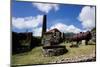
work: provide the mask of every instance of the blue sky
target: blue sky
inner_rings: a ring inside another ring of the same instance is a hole
[[[17,18],[15,19],[21,18],[21,19],[27,17],[33,17],[33,18],[39,15],[43,15],[46,14],[47,16],[47,28],[48,30],[54,28],[54,27],[59,29],[62,30],[63,29],[60,29],[61,28],[65,27],[63,28],[66,29],[68,27],[69,30],[66,31],[69,31],[70,29],[70,27],[76,28],[75,29],[75,30],[77,29],[79,31],[87,30],[87,28],[95,27],[94,26],[93,22],[94,23],[95,23],[94,20],[91,20],[94,18],[94,13],[95,15],[94,8],[96,7],[94,7],[79,5],[63,4],[57,4],[54,6],[53,7],[51,3],[51,5],[47,3],[47,5],[44,5],[49,7],[44,7],[39,6],[41,3],[38,5],[36,4],[35,6],[33,1],[33,3],[31,2],[25,2],[13,1],[12,4],[12,11],[11,9],[12,13],[12,19],[15,18]],[[27,28],[28,27],[24,28],[26,27],[22,28],[18,28],[17,23],[17,21],[16,23],[13,24],[12,24],[12,31],[19,32],[25,32],[26,29],[27,29],[32,32],[33,32],[33,30],[41,27],[42,25],[43,24],[39,24],[35,27],[31,27],[29,29],[29,27]],[[90,16],[88,18],[87,15],[89,12],[90,14],[88,15],[91,15],[92,12],[93,16],[92,14],[93,17],[91,19]],[[62,27],[57,28],[59,27],[55,26],[58,24],[58,26],[60,25],[64,26]],[[87,18],[85,19],[84,20],[84,15],[85,13]],[[88,25],[87,27],[87,24],[91,24],[91,23],[92,22],[92,25],[90,26]],[[50,9],[45,9],[48,8],[51,7]],[[20,24],[21,23],[25,23],[23,22],[18,23]],[[83,12],[82,14],[82,10],[83,8]],[[91,22],[87,22],[89,21],[87,20],[91,21]],[[15,22],[15,21],[14,19],[14,23]],[[38,8],[40,7],[40,9]],[[87,13],[86,11],[87,9]],[[25,19],[23,20],[25,21]],[[85,21],[86,19],[87,21]],[[37,21],[36,23],[38,23]],[[16,24],[15,26],[14,24],[15,24]],[[65,31],[61,31],[63,32]],[[39,31],[38,33],[40,33]],[[85,8],[86,7],[88,8]],[[13,20],[12,22],[13,23]]]

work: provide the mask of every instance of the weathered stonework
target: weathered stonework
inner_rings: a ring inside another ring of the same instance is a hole
[[[43,55],[46,56],[56,56],[61,55],[67,52],[68,52],[68,51],[65,46],[44,46],[43,49]]]
[[[67,52],[66,47],[65,46],[61,46],[60,47],[59,42],[60,44],[63,39],[63,33],[61,32],[56,28],[52,29],[53,30],[46,31],[46,15],[44,15],[43,20],[42,33],[42,41],[41,42],[43,46],[43,50],[42,48],[43,52],[43,55],[46,56],[55,56],[65,54],[63,53]]]

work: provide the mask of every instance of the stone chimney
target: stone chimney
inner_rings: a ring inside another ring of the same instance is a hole
[[[46,32],[46,26],[47,28],[46,23],[47,19],[46,21],[46,15],[43,16],[43,20],[42,31],[42,38],[45,32]]]

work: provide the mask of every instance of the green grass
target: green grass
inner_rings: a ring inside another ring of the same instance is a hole
[[[63,43],[60,45],[66,45],[67,50],[68,48],[68,53],[64,54],[65,55],[56,56],[48,57],[44,57],[42,53],[42,47],[41,46],[39,47],[33,48],[32,51],[24,53],[18,54],[12,56],[12,65],[21,65],[34,64],[45,64],[59,60],[61,60],[65,58],[72,58],[77,56],[84,55],[88,56],[89,55],[95,51],[95,45],[81,45],[77,48],[70,48],[68,43]]]

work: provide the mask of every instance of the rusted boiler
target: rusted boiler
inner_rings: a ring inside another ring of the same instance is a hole
[[[70,41],[76,41],[77,43],[77,45],[80,41],[85,40],[85,44],[87,45],[89,40],[92,38],[92,35],[90,31],[86,31],[88,32],[81,32],[76,34],[69,38]]]

